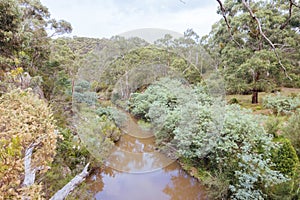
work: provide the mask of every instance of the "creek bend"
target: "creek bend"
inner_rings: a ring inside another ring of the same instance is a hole
[[[127,118],[122,129],[123,134],[108,158],[105,167],[97,170],[88,178],[87,183],[89,189],[93,196],[98,200],[170,200],[190,200],[207,199],[205,193],[205,188],[197,180],[186,173],[175,160],[173,160],[156,150],[155,145],[155,139],[153,133],[140,127],[134,118],[125,112]]]

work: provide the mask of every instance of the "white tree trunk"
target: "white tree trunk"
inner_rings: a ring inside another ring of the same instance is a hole
[[[31,168],[31,158],[34,147],[35,146],[30,146],[32,147],[27,148],[25,152],[25,158],[24,162],[25,168],[25,177],[23,182],[23,186],[25,186],[25,187],[33,185],[35,180],[35,172],[36,170]]]
[[[53,195],[50,199],[51,200],[62,200],[66,198],[70,192],[74,190],[76,186],[82,183],[88,175],[90,173],[86,170],[88,170],[89,162],[84,168],[82,172],[74,177],[74,178],[61,189]]]

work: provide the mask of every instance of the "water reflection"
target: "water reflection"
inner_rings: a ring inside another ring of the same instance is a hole
[[[154,138],[152,132],[142,130],[137,124],[135,120],[127,113],[127,122],[123,127],[123,131],[129,135],[124,134],[112,151],[106,162],[106,166],[104,169],[96,171],[87,181],[89,187],[94,196],[98,200],[163,200],[167,199],[182,200],[191,200],[204,199],[204,189],[200,183],[185,173],[175,161],[167,157],[161,153],[155,150]]]
[[[147,152],[152,152],[155,150],[154,147],[154,138],[153,136],[149,138],[137,138],[127,134],[124,134],[121,138],[119,142],[117,144],[118,147],[123,150],[126,151],[138,153]]]
[[[144,153],[137,153],[124,151],[118,148],[117,147],[114,152],[113,151],[106,163],[106,165],[110,167],[119,171],[133,173],[140,173],[156,171],[157,170],[163,168],[168,165],[175,161],[173,160],[168,158],[164,155],[158,152]]]
[[[131,136],[138,138],[150,138],[154,136],[153,132],[150,130],[146,130],[138,125],[137,122],[138,121],[126,112],[124,111],[119,110],[121,111],[119,112],[123,112],[127,117],[125,122],[123,122],[122,127],[122,131]]]
[[[172,164],[163,169],[151,173],[135,174],[118,172],[117,170],[113,170],[108,167],[100,171],[99,171],[88,179],[88,183],[92,192],[97,200],[162,200],[189,200],[206,199],[203,186],[197,181],[188,175],[179,167],[177,163],[172,163]]]

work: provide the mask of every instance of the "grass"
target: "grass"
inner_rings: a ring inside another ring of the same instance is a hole
[[[227,94],[226,99],[228,103],[231,99],[236,98],[241,106],[245,108],[252,109],[252,110],[258,112],[256,113],[269,114],[268,109],[264,109],[262,105],[263,101],[263,98],[268,95],[273,94],[275,93],[272,93],[260,92],[258,95],[258,104],[252,104],[251,101],[252,95],[237,95],[239,94],[232,95],[228,95]],[[298,94],[300,93],[300,88],[286,88],[282,87],[281,89],[280,87],[280,93],[284,96],[289,96],[293,95]]]

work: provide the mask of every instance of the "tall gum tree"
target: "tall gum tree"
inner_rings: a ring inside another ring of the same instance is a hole
[[[219,3],[218,13],[222,15],[224,19],[222,19],[214,25],[210,34],[202,39],[207,49],[216,59],[220,58],[220,65],[224,70],[225,77],[227,81],[227,91],[230,93],[252,93],[252,103],[258,103],[258,92],[266,90],[276,86],[281,86],[295,78],[298,82],[299,76],[297,69],[299,66],[297,59],[299,56],[299,32],[300,16],[299,1],[283,1],[278,0],[266,1],[255,0],[250,1],[232,0],[225,0],[224,2],[217,0]]]
[[[30,73],[30,75],[35,75],[37,71],[48,61],[50,52],[49,43],[51,37],[59,34],[70,33],[72,30],[71,24],[63,20],[59,20],[51,19],[50,14],[47,7],[43,6],[39,0],[0,0],[0,45],[1,43],[0,52],[0,71],[1,73],[21,67]]]

